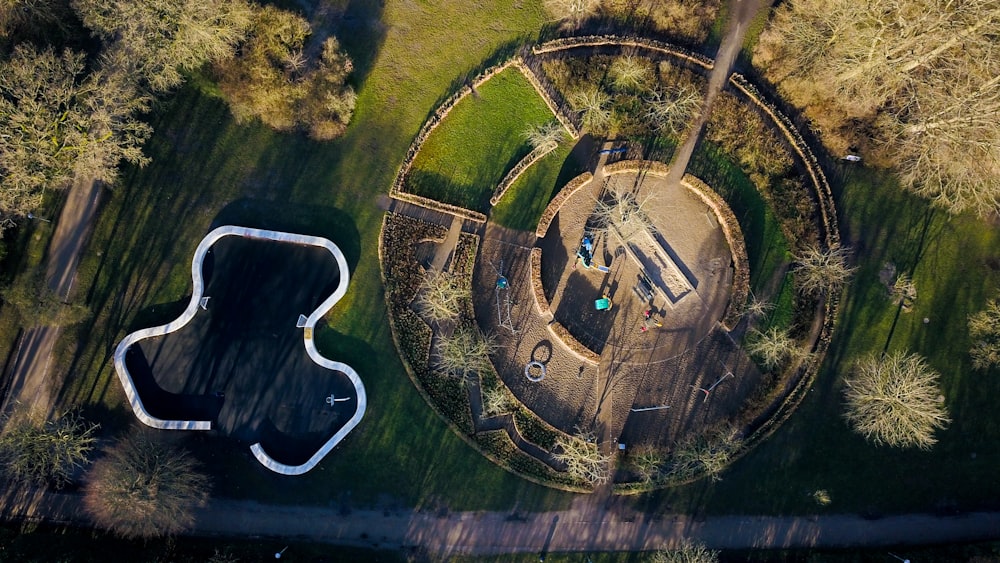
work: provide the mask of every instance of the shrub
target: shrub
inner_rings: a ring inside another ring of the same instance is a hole
[[[199,470],[194,460],[178,448],[161,443],[143,430],[128,435],[109,450],[106,457],[96,462],[90,473],[84,496],[84,505],[98,526],[127,538],[147,538],[175,534],[190,527],[194,522],[194,509],[207,501],[209,481]]]
[[[49,484],[59,489],[71,482],[75,471],[85,465],[96,440],[94,435],[99,425],[86,423],[79,414],[74,412],[49,420],[23,413],[17,412],[6,421],[4,431],[0,438],[0,462],[7,476],[14,480],[42,485]]]

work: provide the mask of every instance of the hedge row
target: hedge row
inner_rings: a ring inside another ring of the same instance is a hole
[[[669,43],[657,40],[639,37],[627,37],[612,35],[593,35],[589,36],[580,36],[555,39],[533,47],[532,51],[536,54],[542,54],[578,48],[609,46],[631,47],[649,50],[685,60],[708,70],[712,70],[714,66],[714,60],[703,55]]]
[[[441,417],[463,434],[470,434],[475,431],[467,391],[460,380],[434,373],[428,364],[433,331],[410,307],[424,276],[415,254],[415,244],[426,241],[443,242],[448,232],[444,227],[393,213],[386,213],[378,248],[389,314],[390,330],[407,372],[419,392]]]
[[[494,190],[494,194],[490,200],[490,205],[495,206],[500,200],[512,184],[533,164],[554,150],[559,147],[557,143],[548,143],[534,149],[517,163],[504,177]]]
[[[574,139],[578,139],[580,135],[579,130],[573,120],[564,111],[564,105],[556,102],[549,88],[546,88],[543,81],[525,61],[519,58],[514,60],[514,64],[522,73],[570,135]]]
[[[557,321],[553,321],[548,324],[550,330],[556,338],[560,340],[572,353],[585,361],[592,364],[598,364],[600,360],[600,356],[582,344],[562,325]]]
[[[735,88],[771,117],[774,124],[782,133],[798,155],[806,168],[814,187],[823,225],[827,248],[837,248],[840,243],[839,232],[836,222],[836,212],[831,189],[826,177],[814,154],[790,119],[763,97],[756,87],[740,74],[735,73],[730,76],[729,81]]]
[[[485,214],[450,204],[406,192],[398,192],[391,195],[393,198],[426,208],[473,221],[477,223],[485,223],[487,219]]]
[[[584,482],[573,478],[568,473],[557,471],[542,461],[529,455],[515,445],[505,430],[492,430],[486,432],[482,432],[475,435],[475,441],[484,455],[502,467],[518,475],[540,484],[574,492],[592,492],[592,486]]]
[[[589,184],[593,177],[590,172],[585,172],[567,183],[550,202],[542,214],[536,229],[536,236],[540,238],[544,237],[548,229],[556,214],[569,198],[585,186]]]
[[[567,435],[549,424],[523,405],[513,411],[513,421],[518,434],[524,439],[548,451],[552,451],[556,447],[556,443],[559,437],[566,437]]]
[[[545,296],[541,273],[541,267],[542,249],[539,247],[534,247],[531,252],[530,259],[530,275],[533,293],[535,300],[536,308],[542,316],[548,319],[552,319],[552,314],[549,303]]]

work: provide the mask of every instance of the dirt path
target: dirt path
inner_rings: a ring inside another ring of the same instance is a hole
[[[677,151],[670,174],[667,179],[669,185],[678,185],[685,172],[696,145],[701,136],[704,127],[716,98],[728,79],[737,56],[741,49],[745,34],[758,11],[769,4],[763,0],[729,0],[730,18],[726,32],[715,58],[715,64],[709,79],[708,89],[698,118],[688,131],[685,141]]]
[[[64,302],[69,300],[82,250],[90,231],[98,206],[101,184],[91,178],[78,178],[73,182],[57,222],[55,232],[51,241],[46,259],[46,282]],[[10,388],[2,406],[5,413],[16,401],[40,414],[48,415],[52,409],[52,381],[48,378],[52,353],[61,331],[57,327],[42,327],[30,328],[24,332],[18,346],[10,377]]]

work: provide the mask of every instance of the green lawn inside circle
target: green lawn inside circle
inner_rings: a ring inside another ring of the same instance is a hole
[[[509,67],[476,88],[473,92],[457,103],[423,144],[408,175],[406,190],[415,194],[477,211],[488,211],[490,196],[506,172],[532,150],[524,135],[528,129],[555,120],[554,116],[542,99],[518,69]]]

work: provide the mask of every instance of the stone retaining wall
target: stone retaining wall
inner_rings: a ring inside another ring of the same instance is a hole
[[[669,43],[652,39],[637,37],[627,37],[612,35],[593,35],[561,38],[553,40],[534,46],[532,50],[534,54],[543,54],[579,48],[610,46],[632,47],[654,51],[687,61],[708,70],[714,69],[714,60],[703,55]]]
[[[548,143],[536,148],[518,162],[503,178],[494,191],[494,195],[490,199],[491,206],[495,206],[514,182],[533,164],[547,155],[558,147],[558,143]]]
[[[541,267],[542,249],[538,247],[534,247],[531,252],[530,259],[530,276],[536,308],[541,315],[550,321],[553,316],[549,303],[544,294],[544,288],[541,277]]]
[[[553,321],[548,324],[549,331],[568,348],[576,356],[585,361],[594,365],[598,364],[600,360],[600,356],[581,343],[562,325],[557,321]]]
[[[567,183],[550,202],[543,213],[536,228],[536,236],[540,238],[544,237],[549,227],[555,216],[568,199],[578,191],[588,184],[593,179],[593,175],[589,172],[585,172]]]

